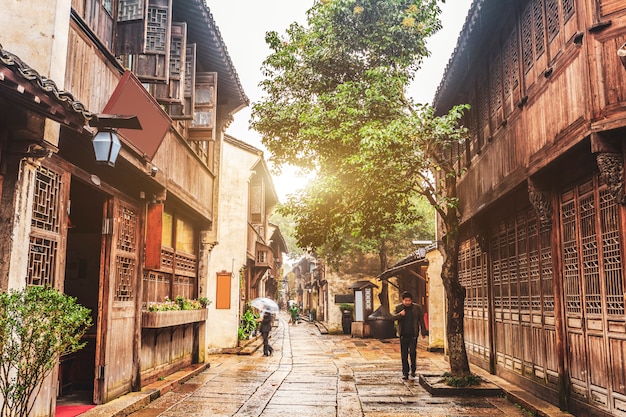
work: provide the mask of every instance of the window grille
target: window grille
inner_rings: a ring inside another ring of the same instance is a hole
[[[528,250],[528,240],[530,237],[528,234],[528,225],[524,213],[518,214],[517,226],[517,248],[518,270],[518,276],[519,288],[518,292],[519,302],[519,309],[526,311],[530,310],[530,292]]]
[[[622,269],[618,206],[608,190],[602,190],[600,193],[600,209],[602,252],[603,267],[606,292],[607,313],[610,315],[621,316],[623,317],[625,313],[625,301],[624,294],[626,293],[623,280]]]
[[[551,227],[548,225],[540,224],[540,232],[539,236],[540,242],[540,262],[541,280],[542,292],[541,290],[544,315],[553,315],[554,309],[554,299],[552,257],[551,236]]]
[[[575,1],[573,0],[562,0],[562,6],[563,10],[564,22],[568,22],[571,17],[575,14]]]
[[[134,20],[143,19],[143,11],[144,9],[143,0],[120,0],[119,3],[118,22]]]
[[[534,63],[533,44],[532,25],[532,12],[531,8],[532,4],[529,4],[524,11],[521,18],[522,44],[522,57],[523,67],[524,73],[528,73],[529,70],[533,67]]]
[[[528,213],[528,280],[530,299],[530,308],[532,311],[541,313],[541,295],[542,291],[541,282],[540,261],[537,222],[538,221],[533,208]]]
[[[137,216],[135,212],[129,208],[120,205],[118,212],[118,220],[117,250],[134,253],[136,251],[137,225]]]
[[[595,197],[592,192],[580,199],[580,229],[581,237],[582,273],[585,283],[585,313],[590,314],[600,315],[602,310],[601,303],[600,278],[596,224],[596,216]]]
[[[564,287],[566,299],[566,308],[569,313],[581,313],[581,293],[579,283],[578,251],[576,237],[577,232],[575,206],[574,200],[564,201],[561,205],[561,220],[562,224],[564,283]]]
[[[150,5],[148,9],[146,33],[146,40],[145,53],[159,53],[163,54],[167,52],[166,44],[168,28],[168,21],[169,9]]]
[[[59,207],[59,203],[61,188],[61,176],[58,174],[44,167],[38,167],[36,174],[31,226],[37,229],[55,233],[59,233],[59,222],[60,218]]]
[[[116,280],[115,287],[115,301],[131,301],[133,298],[133,278],[135,271],[135,260],[130,257],[119,256],[116,256],[115,273]]]
[[[545,51],[544,15],[543,4],[543,0],[533,0],[532,3],[533,15],[534,37],[535,55],[535,59],[539,59]]]
[[[502,62],[501,55],[497,54],[492,63],[490,70],[490,95],[489,99],[490,101],[490,107],[491,115],[494,115],[502,106]]]
[[[560,21],[559,0],[546,0],[546,7],[547,15],[546,13],[547,26],[548,40],[551,41],[558,35],[560,28]]]
[[[48,286],[53,286],[56,272],[56,264],[58,249],[58,243],[54,240],[33,236],[31,235],[30,240],[27,285]]]
[[[62,188],[62,176],[55,172],[40,165],[36,171],[34,192],[32,209],[31,232],[29,239],[28,263],[26,285],[43,285],[54,286],[57,270],[57,265],[60,236],[60,222],[62,214],[60,210],[60,204]]]

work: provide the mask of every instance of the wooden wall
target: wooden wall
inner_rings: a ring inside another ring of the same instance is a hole
[[[459,97],[459,102],[470,100],[472,108],[465,122],[474,136],[467,145],[459,147],[460,160],[469,168],[459,181],[463,221],[517,186],[595,130],[611,129],[626,125],[626,71],[618,59],[617,51],[626,41],[626,4],[622,2],[557,0],[532,0],[527,2],[497,36],[491,36],[493,45],[485,45],[482,49],[490,52],[476,61],[470,72],[468,85],[472,86],[464,98]],[[525,42],[524,18],[527,7],[532,10],[534,3],[544,4],[548,12],[552,4],[557,6],[560,25],[554,39],[546,31],[543,52],[539,55],[536,42]],[[589,29],[609,20],[611,24],[599,29]],[[574,4],[573,15],[565,21],[566,12]],[[531,48],[530,58],[526,58],[525,48]],[[512,37],[514,42],[501,42]]]

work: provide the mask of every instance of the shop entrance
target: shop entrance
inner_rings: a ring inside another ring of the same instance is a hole
[[[68,209],[67,242],[64,289],[65,293],[77,298],[77,302],[91,310],[93,324],[84,337],[86,345],[83,349],[61,358],[59,369],[59,384],[58,393],[60,402],[68,400],[93,404],[96,354],[96,335],[98,315],[98,304],[102,246],[103,242],[102,233],[103,213],[106,196],[94,188],[72,177]]]

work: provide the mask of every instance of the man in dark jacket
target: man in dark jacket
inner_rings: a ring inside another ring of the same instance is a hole
[[[425,326],[421,307],[413,302],[413,295],[405,290],[402,295],[402,303],[396,306],[393,316],[394,320],[398,320],[398,331],[400,339],[402,367],[403,379],[408,379],[410,369],[412,377],[415,377],[416,367],[416,352],[417,338],[420,333],[425,338],[428,333]],[[410,368],[409,366],[409,354],[410,355]]]

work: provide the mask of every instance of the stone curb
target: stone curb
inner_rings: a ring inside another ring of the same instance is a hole
[[[520,387],[509,382],[478,367],[472,367],[472,372],[476,373],[482,378],[501,388],[505,395],[512,403],[517,404],[526,410],[532,412],[534,416],[541,417],[573,417],[573,415],[561,410],[556,406],[548,402],[543,400],[524,390]]]
[[[153,401],[210,367],[210,363],[190,365],[168,376],[161,380],[148,385],[139,392],[132,392],[122,396],[107,403],[97,406],[86,412],[81,414],[81,417],[124,417],[135,412],[140,410]]]

